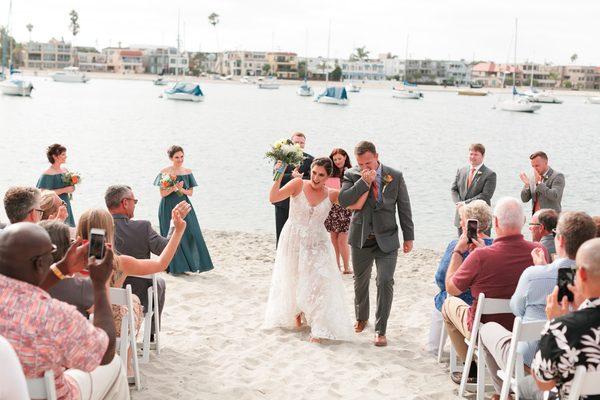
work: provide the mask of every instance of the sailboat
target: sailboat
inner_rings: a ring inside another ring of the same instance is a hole
[[[326,86],[324,91],[315,97],[314,101],[320,103],[326,104],[343,105],[347,105],[349,101],[346,89],[345,87],[329,87],[328,84],[329,69],[327,65],[324,65],[327,67],[326,78]],[[331,27],[331,20],[329,23],[328,44],[327,55],[327,62],[329,61],[330,49]]]
[[[346,90],[349,92],[355,93],[359,93],[361,90],[361,86],[360,86],[356,84],[351,81],[348,81],[346,84]]]
[[[532,103],[527,97],[519,94],[516,88],[516,72],[517,64],[516,60],[517,48],[517,43],[518,21],[519,20],[515,19],[515,38],[514,55],[513,78],[513,83],[512,98],[504,101],[500,102],[499,107],[500,109],[505,111],[522,112],[532,113],[540,109],[542,105]]]
[[[415,89],[408,89],[412,87],[416,88],[417,84],[411,84],[406,80],[407,76],[408,49],[409,38],[407,35],[407,39],[405,51],[404,74],[404,79],[402,87],[392,87],[392,97],[402,99],[408,99],[417,100],[423,98],[423,93]]]
[[[20,71],[12,69],[12,49],[11,47],[8,63],[10,76],[7,79],[0,82],[0,90],[4,95],[19,96],[24,96],[22,97],[30,96],[32,91],[34,88],[31,82],[22,78]],[[6,76],[4,70],[7,61],[6,50],[8,45],[7,42],[7,37],[9,36],[10,22],[10,18],[12,7],[12,1],[10,1],[9,6],[8,20],[4,37],[2,48],[2,76]]]
[[[587,98],[587,102],[591,104],[600,104],[600,96],[592,96]]]
[[[530,86],[529,90],[523,93],[523,95],[527,96],[530,101],[538,103],[555,104],[562,104],[562,100],[557,97],[553,93],[545,91],[545,90],[541,92],[536,89],[533,85],[533,76],[534,78],[533,69],[533,63],[531,63]]]
[[[300,96],[311,96],[315,95],[313,90],[308,83],[306,78],[305,77],[303,84],[300,85],[297,89],[297,94]]]

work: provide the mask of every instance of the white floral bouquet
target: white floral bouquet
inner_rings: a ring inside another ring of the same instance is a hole
[[[298,166],[304,161],[304,154],[302,149],[299,144],[295,144],[289,139],[282,139],[272,144],[270,150],[265,154],[265,158],[272,160],[275,163],[281,160],[281,166],[274,172],[274,181],[278,180],[284,172],[287,166],[287,165]]]

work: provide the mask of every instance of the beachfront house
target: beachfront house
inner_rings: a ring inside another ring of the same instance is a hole
[[[45,43],[39,42],[27,42],[24,48],[24,64],[25,68],[38,69],[60,69],[71,66],[72,48],[71,44],[63,41],[52,38],[51,40]]]

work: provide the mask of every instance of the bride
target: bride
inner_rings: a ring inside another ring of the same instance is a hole
[[[281,177],[275,181],[271,189],[269,201],[274,204],[291,196],[289,217],[281,233],[278,245],[264,324],[265,328],[280,327],[301,327],[304,321],[311,329],[311,342],[318,342],[322,339],[339,340],[350,340],[353,335],[352,322],[347,313],[342,278],[338,270],[330,239],[324,226],[324,222],[333,204],[338,202],[338,191],[326,188],[325,183],[332,172],[332,164],[330,158],[316,158],[311,166],[311,177],[307,182],[297,177],[280,189]],[[367,191],[350,209],[361,209],[368,195]],[[277,162],[275,169],[279,168],[282,162]]]

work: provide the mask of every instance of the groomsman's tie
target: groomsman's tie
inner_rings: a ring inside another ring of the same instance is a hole
[[[376,179],[372,182],[372,186],[373,192],[372,190],[374,200],[375,200],[377,203],[379,194],[378,190],[378,186],[377,179]]]
[[[469,178],[468,176],[467,186],[467,190],[472,185],[473,179],[475,172],[475,167],[472,167],[470,173]]]

